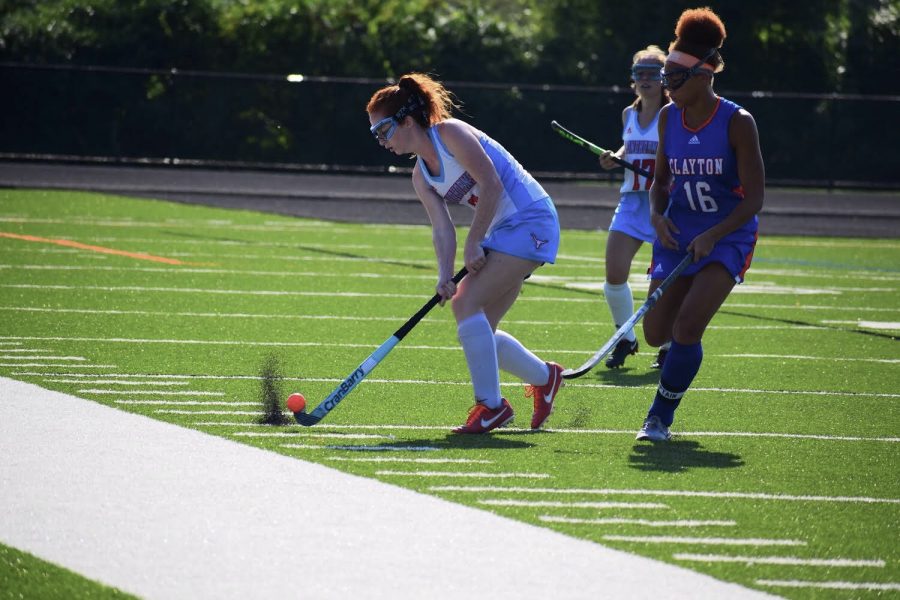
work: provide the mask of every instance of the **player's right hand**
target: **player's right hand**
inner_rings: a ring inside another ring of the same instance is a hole
[[[601,167],[605,170],[611,170],[617,168],[619,165],[610,157],[615,156],[612,151],[607,150],[599,156],[599,163]]]
[[[439,305],[444,306],[445,302],[450,299],[455,295],[457,288],[456,283],[451,280],[453,279],[447,279],[447,280],[440,282],[436,285],[436,294],[440,296]]]
[[[653,212],[651,215],[651,221],[657,236],[658,241],[666,248],[677,251],[679,247],[677,241],[671,233],[680,233],[680,230],[675,226],[674,222],[666,216],[658,213]]]

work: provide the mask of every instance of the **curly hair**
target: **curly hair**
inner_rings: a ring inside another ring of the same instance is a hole
[[[386,86],[376,91],[370,99],[366,107],[368,113],[382,111],[389,115],[393,115],[409,102],[410,97],[414,95],[418,96],[421,106],[410,113],[411,117],[423,127],[428,127],[441,122],[451,117],[453,109],[460,106],[456,100],[454,95],[439,82],[428,75],[421,73],[411,72],[400,77],[397,84]]]
[[[726,37],[725,25],[716,13],[708,7],[685,10],[678,19],[675,29],[676,39],[669,45],[669,52],[680,51],[699,57],[705,57],[711,50],[715,50],[711,56],[706,59],[706,63],[712,66],[715,73],[724,70],[724,60],[718,51],[722,46]]]

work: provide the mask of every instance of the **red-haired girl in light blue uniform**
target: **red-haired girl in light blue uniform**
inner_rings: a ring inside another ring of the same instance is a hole
[[[659,137],[655,177],[650,190],[651,220],[657,235],[651,268],[651,294],[687,252],[693,255],[694,263],[677,279],[644,318],[644,337],[652,347],[671,339],[672,343],[662,369],[658,389],[637,440],[668,441],[676,408],[698,372],[702,359],[701,340],[705,329],[736,283],[740,283],[751,262],[757,236],[757,214],[763,205],[765,177],[756,124],[752,116],[740,106],[716,95],[713,89],[714,73],[721,71],[725,64],[718,51],[726,36],[724,24],[712,10],[705,8],[684,10],[675,28],[676,39],[670,46],[662,77],[672,102],[660,112]]]
[[[511,373],[526,382],[526,396],[533,397],[532,429],[539,429],[551,413],[556,394],[562,385],[562,366],[539,359],[512,336],[496,327],[519,295],[524,279],[545,262],[555,262],[560,232],[556,209],[544,189],[500,144],[470,124],[450,117],[455,102],[442,84],[423,74],[415,73],[402,76],[397,84],[378,89],[367,105],[372,132],[383,147],[399,155],[414,154],[417,158],[412,177],[413,186],[431,221],[438,270],[437,295],[452,302],[459,337],[470,372],[475,400],[465,424],[453,430],[457,433],[483,433],[510,423],[514,410],[500,392],[499,368]],[[457,287],[452,280],[457,247],[456,232],[446,205],[459,203],[475,210],[462,257],[469,272]]]

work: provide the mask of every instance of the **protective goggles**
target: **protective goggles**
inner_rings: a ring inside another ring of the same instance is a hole
[[[370,127],[370,131],[377,141],[387,141],[392,138],[397,128],[404,118],[423,105],[416,94],[410,96],[405,105],[400,108],[393,116],[385,117]]]
[[[714,55],[718,51],[714,47],[702,58],[697,61],[693,66],[677,68],[670,71],[661,70],[661,78],[663,87],[670,91],[675,91],[681,87],[694,75],[704,69],[711,72],[711,68],[705,65],[705,61]]]
[[[646,81],[658,82],[662,80],[662,71],[661,66],[657,63],[639,63],[633,65],[631,71],[631,78],[633,82]]]

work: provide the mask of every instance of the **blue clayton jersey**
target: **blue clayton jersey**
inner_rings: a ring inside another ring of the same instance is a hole
[[[683,121],[683,111],[669,103],[664,140],[664,154],[674,178],[670,192],[667,214],[681,232],[674,235],[682,251],[697,236],[724,220],[736,207],[743,198],[743,191],[738,175],[736,157],[729,141],[728,131],[731,118],[741,107],[727,99],[719,98],[716,108],[708,121],[696,129],[689,129]],[[754,243],[759,222],[755,215],[752,219],[721,239],[718,243]]]

